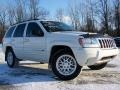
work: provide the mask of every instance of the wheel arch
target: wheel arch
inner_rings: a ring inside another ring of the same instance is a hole
[[[50,66],[52,61],[52,56],[57,54],[58,53],[62,51],[66,51],[70,52],[74,57],[74,52],[73,51],[69,46],[63,45],[56,45],[52,46],[50,53],[49,62]]]
[[[12,49],[10,50],[13,50],[11,46],[7,46],[5,52],[5,54],[8,50]]]

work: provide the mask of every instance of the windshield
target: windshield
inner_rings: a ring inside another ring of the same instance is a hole
[[[73,28],[70,26],[66,24],[61,22],[49,21],[41,21],[41,23],[45,29],[49,32],[53,32],[62,31],[73,31]]]

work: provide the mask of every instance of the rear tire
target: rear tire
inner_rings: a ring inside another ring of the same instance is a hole
[[[74,57],[70,52],[62,51],[52,56],[52,60],[51,67],[53,72],[59,79],[64,80],[70,80],[76,78],[79,74],[81,72],[82,68],[83,67],[79,66]]]
[[[99,64],[88,66],[88,67],[93,70],[99,70],[104,68],[107,64],[108,63],[101,63],[103,64]]]
[[[5,56],[5,60],[6,60],[8,66],[11,68],[17,67],[19,64],[19,62],[16,57],[12,49],[8,49],[6,52]]]

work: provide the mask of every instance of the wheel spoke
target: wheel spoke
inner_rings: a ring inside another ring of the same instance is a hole
[[[60,56],[57,60],[56,65],[56,67],[60,74],[61,73],[63,75],[70,75],[75,72],[77,64],[74,58],[70,55],[64,55]]]

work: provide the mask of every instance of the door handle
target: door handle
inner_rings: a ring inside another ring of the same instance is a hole
[[[29,39],[24,39],[24,42],[29,42]]]
[[[43,52],[46,50],[42,49],[37,49],[34,51],[38,51]]]
[[[44,52],[46,50],[42,49],[41,51]]]

